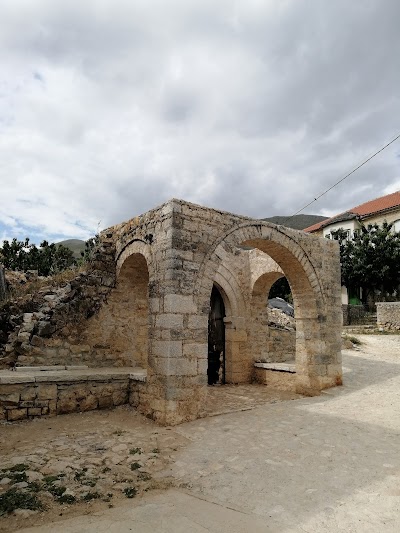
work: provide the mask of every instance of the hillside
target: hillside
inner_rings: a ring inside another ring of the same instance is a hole
[[[276,224],[299,230],[306,228],[312,225],[327,219],[327,217],[316,215],[300,214],[292,217],[290,215],[284,216],[275,216],[262,219],[264,220]]]
[[[74,254],[74,257],[77,258],[81,257],[81,251],[82,253],[85,249],[85,241],[77,239],[66,239],[68,240],[61,241],[57,243],[62,245],[72,250]]]

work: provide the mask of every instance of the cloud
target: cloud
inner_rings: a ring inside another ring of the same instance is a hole
[[[132,217],[174,197],[254,217],[292,214],[329,187],[398,133],[400,110],[398,57],[400,50],[400,35],[396,24],[400,17],[400,4],[394,0],[372,0],[367,3],[284,1],[183,1],[73,0],[20,0],[4,0],[0,25],[0,217],[4,235],[28,231],[40,238],[87,237],[95,232],[100,220],[102,228]],[[331,215],[399,187],[399,146],[397,142],[306,211]]]

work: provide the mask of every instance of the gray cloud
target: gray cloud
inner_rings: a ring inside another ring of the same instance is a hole
[[[399,63],[400,37],[397,26],[400,19],[400,4],[394,0],[378,0],[349,2],[305,1],[170,1],[89,0],[85,2],[41,0],[4,1],[0,23],[0,237],[30,230],[41,236],[84,237],[95,231],[99,220],[103,227],[129,218],[174,197],[257,217],[294,213],[400,131]],[[306,211],[330,215],[400,187],[399,143],[382,154]]]

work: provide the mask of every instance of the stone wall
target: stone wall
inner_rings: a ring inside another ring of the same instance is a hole
[[[13,421],[48,416],[100,409],[110,408],[128,403],[136,408],[140,402],[140,390],[144,387],[143,383],[130,380],[127,375],[124,379],[117,380],[105,379],[101,381],[63,381],[39,383],[30,383],[0,384],[0,420]]]
[[[376,302],[377,316],[377,323],[378,327],[386,330],[399,331],[400,329],[400,302]]]
[[[342,305],[343,317],[343,325],[345,326],[354,324],[358,324],[362,322],[364,318],[366,313],[365,309],[363,305],[353,305],[347,304],[349,305]]]
[[[10,330],[4,343],[0,348],[0,368],[6,368],[11,363],[26,366],[63,364],[70,365],[86,363],[90,366],[120,366],[127,363],[124,357],[119,358],[119,352],[108,351],[92,337],[90,342],[85,340],[84,333],[90,320],[95,317],[106,302],[109,294],[115,285],[115,250],[113,242],[104,233],[102,242],[86,272],[78,273],[76,277],[60,286],[49,285],[42,288],[19,303],[18,301],[11,304],[8,314],[8,325]],[[24,312],[27,308],[31,312]]]

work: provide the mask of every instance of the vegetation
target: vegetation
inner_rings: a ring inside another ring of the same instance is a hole
[[[390,299],[395,295],[399,299],[400,273],[400,233],[392,232],[392,224],[384,222],[382,226],[375,224],[366,226],[362,225],[351,241],[346,239],[346,233],[342,228],[332,233],[333,238],[339,241],[340,247],[342,284],[346,286],[350,293],[362,288],[362,300],[365,305],[370,300],[374,300],[375,294],[380,293],[383,299]]]
[[[137,490],[135,487],[126,487],[123,491],[123,492],[127,498],[134,498],[136,495],[138,491]]]
[[[69,247],[62,244],[49,243],[45,239],[38,248],[35,244],[30,243],[30,239],[26,237],[25,241],[20,241],[15,238],[10,241],[4,240],[3,245],[0,249],[0,262],[7,269],[16,271],[25,272],[32,270],[37,271],[39,276],[53,276],[73,267],[79,266],[91,260],[95,249],[99,243],[99,235],[86,240],[84,251],[80,252],[80,258],[76,258],[76,253]]]
[[[281,298],[287,302],[293,304],[293,299],[290,287],[288,281],[286,277],[282,277],[277,280],[272,286],[270,290],[268,298],[270,299],[278,297]]]
[[[47,241],[43,241],[38,249],[35,244],[31,244],[28,237],[23,241],[19,241],[15,238],[10,242],[7,240],[3,241],[3,245],[0,249],[0,261],[7,269],[25,272],[29,270],[37,270],[39,276],[47,276],[52,275],[67,269],[76,263],[71,250],[61,245],[57,245],[53,243],[49,244]]]
[[[19,509],[39,510],[43,509],[43,505],[40,501],[35,494],[30,493],[19,490],[15,488],[11,488],[4,493],[0,495],[0,517],[4,515],[12,513],[14,510]]]

